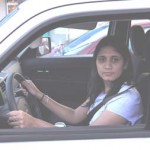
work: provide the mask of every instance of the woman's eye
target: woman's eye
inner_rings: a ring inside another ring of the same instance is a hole
[[[112,59],[112,63],[117,63],[120,59],[116,57],[113,57]]]
[[[106,59],[103,57],[99,57],[98,60],[99,63],[104,63]]]
[[[116,63],[118,63],[120,60],[120,58],[116,57],[107,58],[105,57],[100,56],[102,57],[98,57],[97,60],[99,63],[104,63],[108,61],[113,64]]]

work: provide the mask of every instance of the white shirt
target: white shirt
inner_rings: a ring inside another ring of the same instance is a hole
[[[91,120],[89,124],[90,124],[98,118],[103,112],[103,111],[107,110],[114,113],[119,115],[128,120],[131,125],[134,125],[139,119],[143,117],[143,107],[141,98],[139,92],[134,88],[130,88],[132,89],[126,90],[128,91],[124,93],[113,98],[100,108],[94,115]],[[94,108],[100,103],[101,103],[106,94],[102,93],[95,99],[95,101],[93,105],[92,104],[89,110],[90,111]],[[119,89],[119,93],[129,88],[130,86],[126,84],[123,84],[120,90]]]

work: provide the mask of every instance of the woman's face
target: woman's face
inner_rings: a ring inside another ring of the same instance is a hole
[[[102,48],[98,54],[97,57],[96,61],[96,65],[99,76],[103,79],[104,83],[111,82],[119,78],[123,71],[125,67],[124,64],[124,60],[121,54],[116,51],[113,47],[109,46]]]

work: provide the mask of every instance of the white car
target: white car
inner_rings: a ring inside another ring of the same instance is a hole
[[[46,121],[53,123],[64,122],[62,120],[35,101],[29,101],[19,92],[20,84],[14,79],[18,73],[31,80],[46,94],[66,105],[74,108],[80,105],[86,99],[87,85],[93,55],[76,55],[41,57],[40,56],[51,52],[51,46],[54,39],[59,41],[65,38],[65,42],[71,36],[68,32],[70,28],[89,31],[95,28],[97,24],[104,21],[108,23],[107,35],[118,35],[127,44],[132,47],[131,52],[133,56],[135,75],[138,76],[139,62],[145,62],[140,68],[141,73],[149,74],[148,63],[150,59],[150,55],[144,46],[148,43],[148,32],[150,28],[150,5],[149,0],[119,0],[115,1],[101,0],[54,0],[56,1],[44,0],[40,1],[34,0],[27,0],[20,5],[0,22],[0,148],[5,150],[9,149],[16,150],[34,149],[38,150],[43,148],[50,149],[52,148],[56,150],[84,149],[89,150],[93,149],[98,150],[103,149],[108,150],[113,149],[118,150],[122,149],[149,150],[150,136],[150,115],[149,108],[150,101],[148,101],[150,91],[149,80],[141,82],[142,91],[144,99],[145,119],[142,123],[137,124],[134,126],[127,126],[123,125],[117,126],[97,126],[93,127],[85,126],[73,126],[64,121],[68,126],[66,127],[13,129],[8,125],[6,113],[12,110],[21,109],[29,113]],[[135,37],[132,33],[134,20],[139,22],[140,27],[144,28],[142,35],[137,32]],[[48,46],[47,52],[39,39],[47,33],[50,33],[47,38]],[[58,29],[63,28],[60,33]],[[146,20],[145,24],[142,23],[144,20]],[[144,41],[142,37],[144,35]],[[40,111],[36,109],[38,107]]]

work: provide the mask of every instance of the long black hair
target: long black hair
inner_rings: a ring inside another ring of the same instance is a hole
[[[99,75],[97,71],[96,62],[97,56],[100,50],[105,47],[109,46],[114,48],[117,52],[121,54],[123,58],[126,65],[126,69],[124,69],[124,70],[120,77],[114,81],[113,82],[112,87],[109,91],[106,96],[111,96],[117,93],[120,89],[123,83],[126,82],[130,84],[132,83],[133,75],[133,69],[130,54],[129,50],[126,44],[117,37],[115,36],[106,36],[100,41],[96,47],[95,52],[94,50],[93,62],[92,67],[91,74],[88,86],[88,97],[90,97],[90,104],[94,103],[95,99],[104,89],[104,83],[102,79]]]

